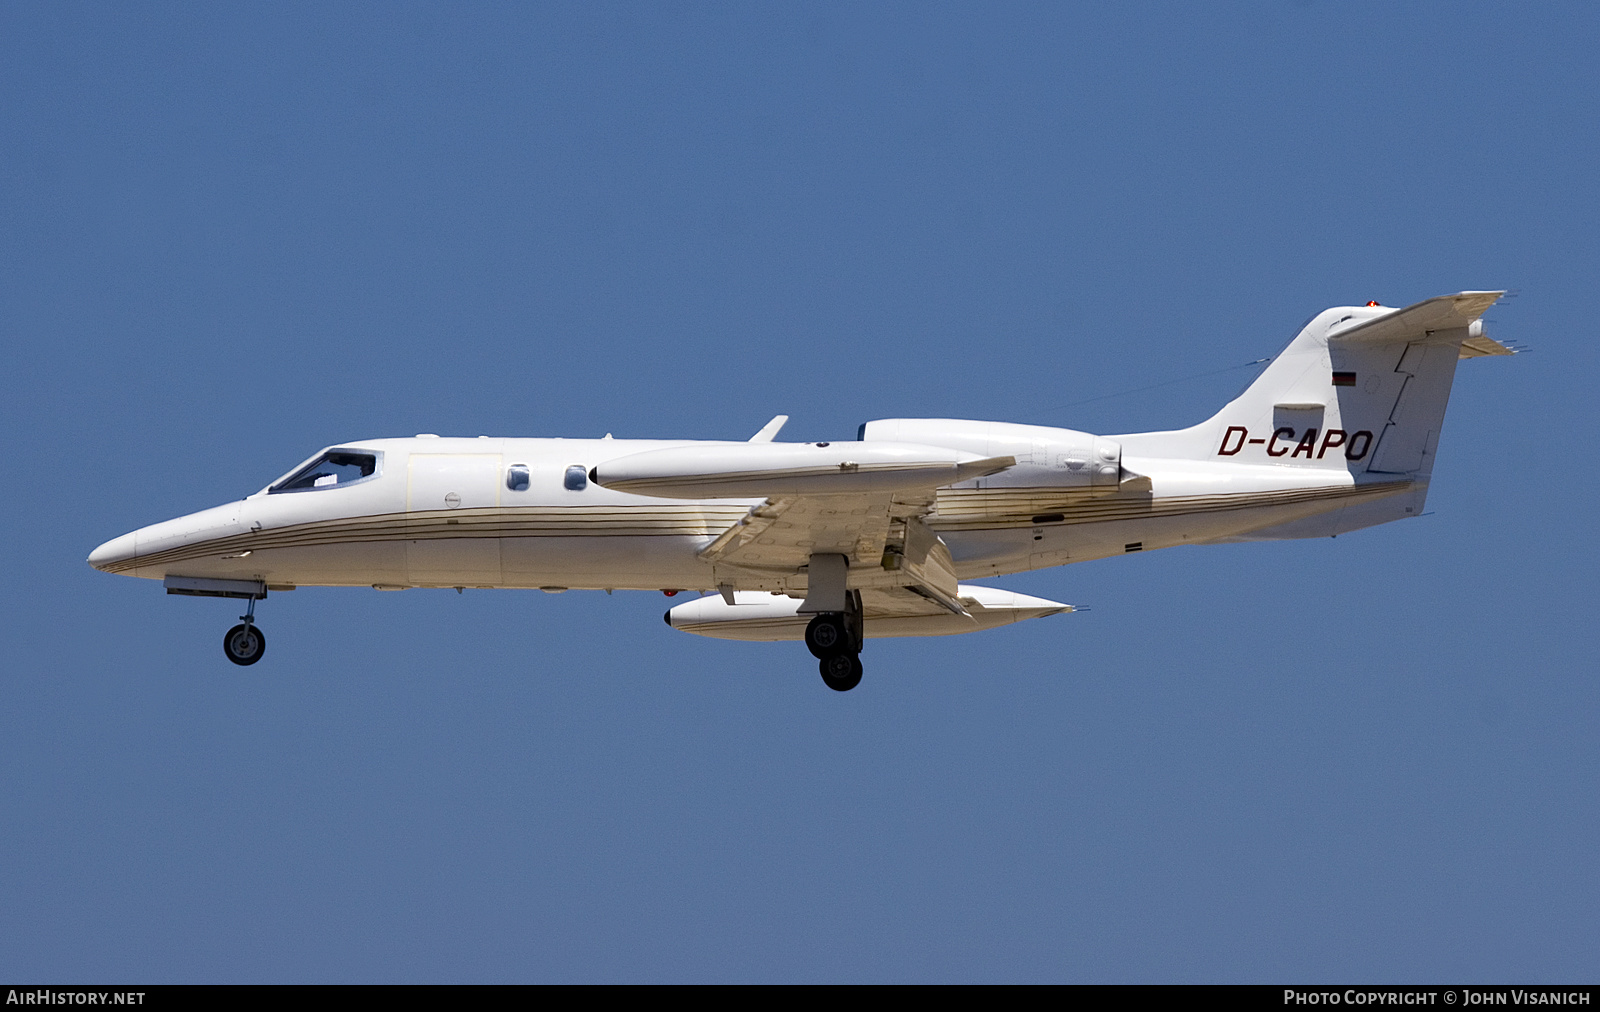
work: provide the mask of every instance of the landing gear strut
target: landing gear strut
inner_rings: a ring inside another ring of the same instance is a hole
[[[229,660],[237,665],[246,666],[256,663],[263,656],[265,648],[265,637],[259,628],[255,626],[253,615],[256,600],[253,596],[249,601],[246,615],[241,617],[241,623],[228,630],[224,638],[224,651]]]

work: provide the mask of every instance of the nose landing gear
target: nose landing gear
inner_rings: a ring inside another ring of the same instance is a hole
[[[269,592],[264,580],[241,580],[167,575],[164,579],[166,594],[199,597],[216,597],[248,600],[247,613],[240,617],[241,623],[229,629],[224,637],[224,653],[233,664],[244,666],[253,664],[260,660],[265,651],[265,637],[254,623],[254,610],[257,601],[265,598]]]
[[[241,623],[229,629],[225,635],[223,645],[225,654],[230,661],[237,665],[246,666],[256,663],[263,656],[265,648],[265,637],[259,628],[255,626],[253,615],[256,600],[253,596],[249,601],[246,615],[241,617]]]

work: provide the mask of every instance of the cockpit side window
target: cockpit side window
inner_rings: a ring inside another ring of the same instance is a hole
[[[345,485],[373,476],[377,472],[378,457],[375,453],[347,450],[331,450],[269,489],[270,493],[309,491]]]

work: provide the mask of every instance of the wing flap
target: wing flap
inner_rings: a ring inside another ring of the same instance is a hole
[[[904,521],[903,569],[909,580],[907,588],[935,603],[953,614],[966,615],[966,611],[959,598],[959,586],[953,561],[947,545],[920,517],[911,517]]]
[[[792,591],[801,589],[801,576],[815,554],[846,555],[850,566],[849,585],[853,588],[904,588],[948,613],[965,616],[954,564],[947,545],[922,519],[933,507],[933,491],[921,496],[795,496],[767,499],[700,551],[700,558],[717,566],[720,581],[725,574],[730,586],[750,586],[738,573],[756,576],[755,583],[764,586],[779,576]]]
[[[845,496],[790,496],[770,498],[757,506],[700,552],[700,557],[708,562],[770,571],[776,569],[796,571],[808,564],[812,553],[847,555],[852,567],[880,566],[890,524],[890,511],[897,497],[882,494]]]

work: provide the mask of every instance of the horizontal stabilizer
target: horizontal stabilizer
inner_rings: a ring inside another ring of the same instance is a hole
[[[1330,344],[1346,343],[1408,342],[1423,338],[1428,332],[1468,328],[1505,293],[1498,291],[1483,292],[1466,292],[1432,298],[1408,307],[1357,322],[1342,330],[1335,330],[1329,334]],[[1478,354],[1510,354],[1509,349],[1503,352],[1487,351]]]

